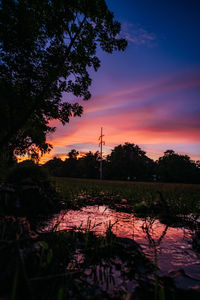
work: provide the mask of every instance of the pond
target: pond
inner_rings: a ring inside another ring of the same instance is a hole
[[[59,215],[55,215],[49,226],[48,224],[48,229],[65,230],[75,229],[76,230],[89,230],[94,231],[97,236],[105,235],[105,233],[109,226],[112,227],[112,231],[117,237],[126,238],[133,240],[141,246],[144,255],[159,266],[158,276],[174,276],[174,279],[179,274],[177,278],[177,284],[179,288],[188,289],[200,289],[200,255],[192,248],[192,230],[182,227],[171,227],[161,223],[158,219],[150,217],[136,217],[134,214],[116,211],[103,205],[99,206],[96,205],[84,207],[79,210],[74,210],[62,211]]]

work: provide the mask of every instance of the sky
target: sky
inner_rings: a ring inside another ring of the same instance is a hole
[[[200,159],[200,20],[199,16],[200,10],[200,0],[170,0],[166,1],[154,0],[107,0],[108,7],[122,26],[121,35],[127,39],[129,45],[125,51],[109,54],[98,51],[101,62],[101,66],[98,72],[91,71],[92,83],[90,90],[93,97],[87,101],[78,101],[84,107],[84,113],[81,118],[77,117],[70,120],[70,123],[64,126],[55,121],[53,125],[57,126],[56,132],[48,137],[48,140],[54,147],[51,153],[42,159],[47,160],[54,156],[63,157],[72,149],[76,149],[81,153],[99,150],[98,139],[102,126],[104,134],[105,145],[103,149],[104,154],[108,154],[115,146],[129,142],[139,145],[146,153],[150,157],[156,160],[169,148],[181,154],[186,154],[195,160]],[[68,101],[68,95],[64,95],[63,99]]]

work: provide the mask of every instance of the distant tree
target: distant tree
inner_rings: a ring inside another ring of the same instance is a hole
[[[194,161],[191,160],[189,156],[185,155],[181,155],[172,150],[168,150],[164,152],[164,156],[160,157],[158,161],[157,162],[157,171],[159,176],[162,181],[171,182],[192,183],[200,182],[200,176],[199,170],[197,166]]]
[[[67,154],[68,156],[68,160],[77,160],[79,153],[79,152],[74,149],[73,149]]]
[[[200,170],[200,160],[197,160],[195,163],[197,168],[199,168]]]
[[[65,164],[64,163],[60,158],[54,157],[54,158],[46,162],[43,166],[44,168],[48,170],[49,174],[52,176],[57,176],[59,177],[64,175],[64,168]]]
[[[109,153],[103,160],[102,164],[103,166],[103,179],[113,179],[112,175],[111,164],[111,156]],[[100,177],[100,174],[99,175]]]
[[[65,161],[64,169],[63,174],[64,176],[71,177],[79,177],[78,170],[78,158],[79,152],[74,149],[73,149],[67,154],[68,158]]]
[[[55,119],[61,121],[63,125],[68,122],[71,116],[81,116],[83,109],[78,103],[69,102],[73,95],[86,100],[90,98],[89,86],[91,85],[91,79],[89,73],[91,66],[96,72],[100,65],[100,61],[96,54],[98,44],[102,50],[111,53],[115,50],[122,50],[126,48],[127,42],[119,37],[120,29],[120,24],[114,20],[113,15],[108,9],[105,0],[1,0],[0,5],[0,132],[0,150],[10,153],[10,157],[14,154],[23,154],[28,153],[35,157],[50,150],[51,146],[46,140],[47,134],[55,131],[55,127],[51,126],[48,122]]]
[[[100,155],[98,151],[94,153],[93,153],[90,151],[83,156],[85,157],[80,158],[78,164],[79,169],[81,173],[81,177],[90,178],[99,178],[99,157]]]
[[[65,161],[63,161],[59,158],[55,157],[44,164],[43,167],[48,170],[49,173],[53,176],[63,176],[70,177],[91,178],[99,178],[99,153],[98,151],[94,153],[90,151],[83,156],[79,158],[79,152],[74,149],[73,149],[67,154],[68,158],[67,157]]]
[[[138,146],[134,144],[128,143],[123,144],[125,145],[119,145],[114,148],[111,153],[110,157],[108,158],[110,167],[110,174],[111,178],[115,179],[128,180],[126,179],[135,180],[151,180],[153,173],[154,163],[151,159],[147,157],[145,152]]]

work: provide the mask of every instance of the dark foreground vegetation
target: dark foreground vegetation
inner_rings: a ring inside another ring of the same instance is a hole
[[[156,263],[149,260],[144,254],[140,246],[132,240],[115,237],[112,231],[113,224],[110,223],[104,236],[97,237],[93,232],[89,220],[86,228],[67,231],[58,231],[59,221],[50,229],[44,229],[49,222],[53,214],[61,209],[78,209],[86,205],[105,205],[119,211],[126,211],[142,217],[148,216],[155,217],[165,224],[176,226],[186,226],[196,233],[194,240],[194,250],[198,251],[199,240],[197,219],[200,213],[199,201],[200,191],[200,185],[153,183],[144,183],[62,178],[49,178],[44,169],[30,162],[25,162],[11,170],[6,179],[6,183],[2,183],[0,203],[1,210],[0,221],[1,238],[0,243],[0,296],[4,299],[64,299],[176,299],[199,299],[199,292],[195,290],[182,290],[175,285],[172,278],[158,276]],[[122,283],[123,288],[116,288],[115,275],[116,271]],[[131,293],[127,282],[134,287]]]
[[[141,181],[152,181],[190,183],[200,183],[200,165],[199,161],[192,161],[189,156],[176,153],[172,150],[165,151],[164,155],[156,161],[154,161],[148,157],[144,151],[137,145],[129,143],[124,143],[126,144],[116,146],[112,151],[110,155],[103,159],[103,178],[106,179],[120,180]],[[49,171],[52,176],[84,178],[92,178],[96,179],[99,178],[99,169],[100,153],[98,152],[94,153],[90,152],[79,158],[79,152],[74,149],[68,153],[68,157],[64,162],[59,158],[55,158],[45,163],[44,167]]]

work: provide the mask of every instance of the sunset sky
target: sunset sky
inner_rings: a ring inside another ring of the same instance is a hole
[[[172,149],[181,154],[187,154],[194,160],[200,159],[200,17],[200,0],[171,0],[167,1],[149,0],[107,0],[108,8],[114,12],[115,17],[122,25],[122,36],[128,40],[128,46],[125,52],[120,52],[110,55],[99,50],[98,54],[101,60],[101,66],[97,73],[91,71],[92,83],[91,89],[92,97],[89,101],[78,101],[84,108],[84,113],[81,118],[73,118],[67,126],[63,126],[57,122],[53,124],[57,126],[57,132],[47,138],[54,147],[52,151],[45,159],[55,156],[61,157],[74,148],[81,152],[99,150],[98,143],[98,138],[100,134],[100,128],[103,127],[106,144],[104,148],[104,154],[109,153],[116,145],[129,142],[139,145],[151,158],[156,159],[167,149]],[[62,98],[70,102],[69,95],[65,94]]]

